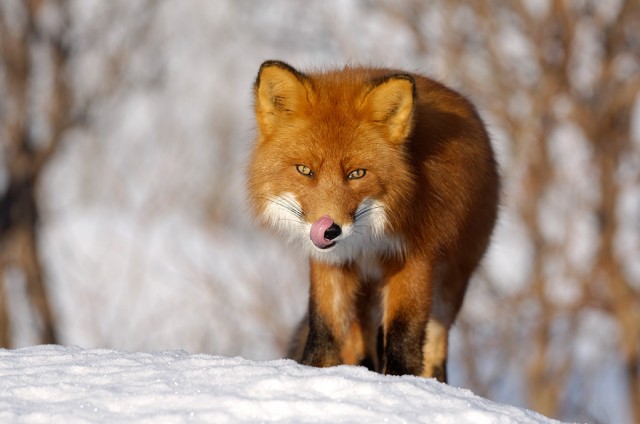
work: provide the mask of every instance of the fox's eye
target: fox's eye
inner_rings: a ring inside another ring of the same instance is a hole
[[[350,179],[358,179],[364,177],[366,173],[366,170],[364,169],[356,169],[348,174],[347,178]]]
[[[304,165],[296,165],[296,168],[299,173],[306,176],[313,176],[313,171],[308,167]]]

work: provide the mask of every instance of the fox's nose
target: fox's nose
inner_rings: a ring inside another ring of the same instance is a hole
[[[327,240],[333,240],[338,237],[341,233],[341,227],[339,226],[335,223],[333,223],[330,227],[325,230],[324,237]]]
[[[339,225],[337,225],[329,215],[324,215],[316,220],[311,226],[310,231],[310,239],[315,246],[320,249],[325,249],[335,245],[334,241],[341,233],[341,229]]]

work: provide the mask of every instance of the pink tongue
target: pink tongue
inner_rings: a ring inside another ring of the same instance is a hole
[[[333,225],[334,222],[330,216],[324,215],[317,220],[313,223],[310,232],[310,238],[314,244],[317,248],[322,248],[326,247],[332,243],[332,241],[325,239],[324,235],[326,230]]]

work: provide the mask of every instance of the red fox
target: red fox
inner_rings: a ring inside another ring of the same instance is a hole
[[[295,359],[304,364],[321,367],[343,364],[363,364],[385,374],[433,377],[446,382],[448,333],[461,306],[469,279],[487,248],[497,215],[499,192],[499,175],[487,131],[472,104],[458,93],[427,77],[392,69],[353,67],[305,74],[280,61],[263,62],[254,85],[257,137],[249,166],[247,183],[252,211],[262,222],[282,234],[310,259],[310,289],[308,312],[296,336]]]

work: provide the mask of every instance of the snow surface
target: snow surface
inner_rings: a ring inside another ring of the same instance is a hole
[[[434,380],[410,376],[396,377],[377,374],[360,367],[343,366],[321,369],[302,366],[290,360],[257,362],[237,357],[233,358],[205,355],[192,355],[182,351],[143,353],[56,346],[37,346],[14,350],[0,350],[0,422],[23,423],[147,422],[158,423],[190,422],[233,423],[278,422],[305,423],[422,423],[557,423],[532,411],[499,404],[474,395],[469,391],[442,384]]]

